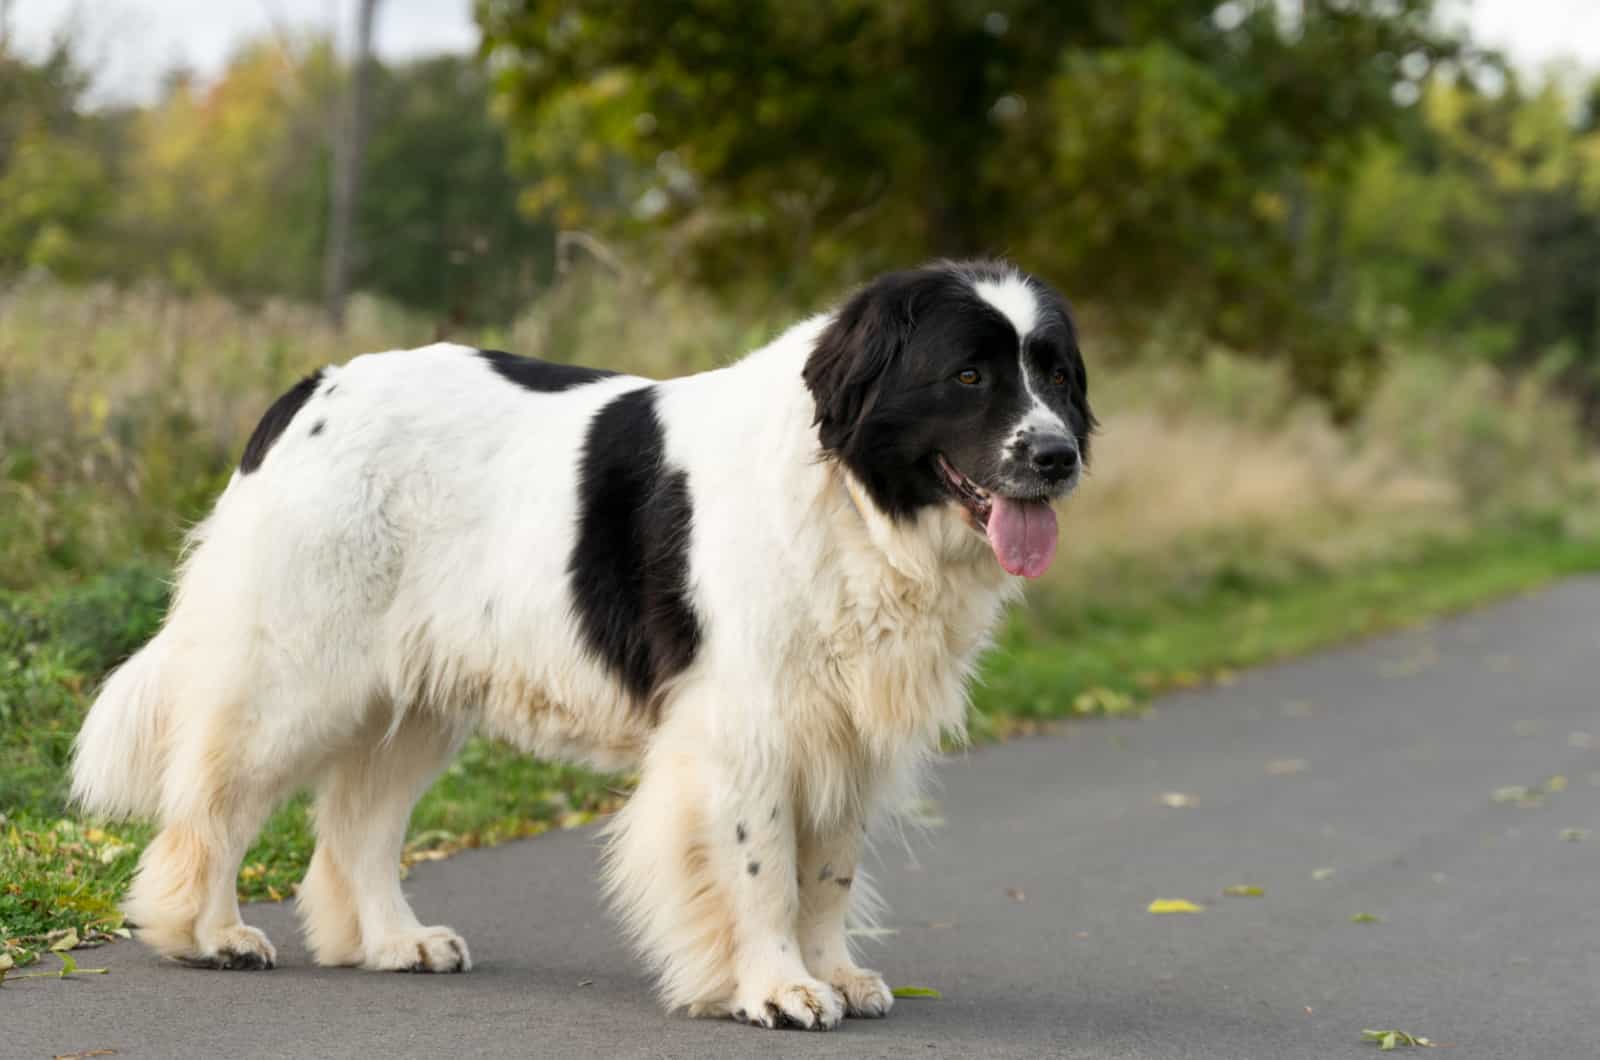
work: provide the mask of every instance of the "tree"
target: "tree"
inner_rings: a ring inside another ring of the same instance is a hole
[[[371,249],[355,265],[352,282],[358,287],[434,313],[451,324],[506,320],[527,307],[552,273],[553,234],[549,226],[527,216],[518,206],[520,182],[510,173],[504,131],[490,113],[488,75],[468,58],[445,56],[375,70],[371,112],[377,117],[367,151],[368,178],[362,195],[355,230],[358,244]]]
[[[652,240],[674,271],[725,288],[755,277],[793,297],[916,258],[1006,251],[1136,325],[1154,307],[1185,306],[1199,334],[1287,354],[1305,385],[1332,394],[1343,374],[1337,363],[1371,354],[1372,344],[1354,329],[1317,239],[1318,190],[1345,181],[1362,143],[1393,134],[1410,119],[1395,90],[1456,44],[1435,30],[1431,0],[1302,0],[1291,19],[1274,0],[1093,0],[1069,5],[1046,0],[918,0],[704,0],[680,5],[638,0],[482,0],[477,10],[533,205],[564,226]]]
[[[78,278],[103,267],[102,240],[114,200],[114,147],[119,125],[118,116],[92,117],[83,113],[80,104],[89,78],[77,61],[70,35],[58,36],[42,60],[30,61],[10,51],[4,10],[0,10],[0,276],[31,267],[44,268],[66,278]]]
[[[1600,426],[1600,128],[1555,81],[1530,91],[1508,70],[1504,90],[1491,96],[1466,79],[1432,85],[1422,103],[1423,126],[1412,136],[1368,155],[1348,197],[1346,229],[1337,252],[1354,263],[1370,304],[1402,307],[1394,331],[1495,359],[1508,367],[1549,372],[1578,397],[1591,424]]]
[[[129,274],[156,275],[181,288],[208,287],[240,298],[279,295],[316,300],[328,213],[329,116],[340,89],[341,69],[329,43],[265,40],[244,45],[215,82],[202,87],[184,76],[171,80],[166,98],[135,116],[123,192],[117,203]]]
[[[358,0],[357,28],[351,62],[352,67],[344,117],[336,143],[324,279],[324,297],[329,318],[336,324],[342,323],[349,286],[353,253],[351,243],[361,184],[364,146],[368,133],[368,114],[367,99],[373,62],[372,37],[379,0]]]

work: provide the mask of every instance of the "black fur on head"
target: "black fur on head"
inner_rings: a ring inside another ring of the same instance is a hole
[[[1050,499],[1064,494],[1077,480],[1077,467],[1086,461],[1094,419],[1088,404],[1086,375],[1069,309],[1054,290],[1003,263],[940,263],[884,275],[853,294],[819,336],[802,374],[816,404],[815,423],[823,452],[849,469],[880,508],[895,519],[952,499],[949,477],[938,466],[941,457],[981,490],[1027,499]],[[980,292],[980,285],[1009,283],[1031,295],[1034,324],[1021,336],[1011,318]],[[1050,446],[1070,448],[1070,473],[1040,467],[1039,452]]]

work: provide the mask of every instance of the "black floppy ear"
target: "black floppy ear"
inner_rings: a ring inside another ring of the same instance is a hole
[[[878,382],[906,345],[914,325],[916,295],[926,278],[917,272],[901,272],[881,277],[852,296],[820,335],[802,373],[816,404],[816,422],[823,447],[832,453],[844,449],[872,404]]]

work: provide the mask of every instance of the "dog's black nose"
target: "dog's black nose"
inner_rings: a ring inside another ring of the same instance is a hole
[[[1055,482],[1066,479],[1076,471],[1079,463],[1079,449],[1071,438],[1060,436],[1036,440],[1030,447],[1030,464],[1046,481]]]

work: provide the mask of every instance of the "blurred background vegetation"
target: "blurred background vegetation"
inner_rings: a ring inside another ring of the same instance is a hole
[[[527,352],[667,374],[719,364],[875,272],[936,256],[1006,253],[1070,293],[1085,320],[1094,375],[1117,394],[1089,520],[1126,495],[1134,535],[1338,503],[1381,510],[1391,499],[1464,511],[1573,489],[1600,414],[1600,79],[1572,67],[1533,77],[1447,27],[1436,0],[984,0],[838,0],[802,5],[756,0],[480,0],[478,53],[389,62],[343,57],[328,38],[286,27],[240,45],[214,78],[174,68],[149,102],[91,102],[95,77],[81,41],[94,16],[67,19],[47,52],[23,53],[0,28],[0,552],[0,584],[20,588],[166,550],[215,493],[258,409],[297,371],[371,347],[489,336]],[[358,140],[345,272],[336,286],[327,274],[336,167]],[[382,0],[351,0],[349,7],[383,18]]]
[[[62,815],[60,774],[92,683],[158,622],[176,543],[224,484],[255,419],[289,380],[318,364],[442,337],[663,376],[724,364],[876,272],[940,256],[1004,254],[1061,287],[1078,306],[1102,434],[1091,479],[1066,512],[1062,559],[1008,628],[976,699],[980,734],[1036,717],[1120,711],[1153,689],[1226,675],[1232,667],[1481,600],[1568,570],[1600,567],[1600,78],[1573,65],[1532,73],[1468,38],[1432,0],[477,0],[478,52],[384,62],[290,25],[242,42],[215,77],[173,69],[151,100],[99,96],[86,5],[45,50],[15,47],[0,0],[0,814],[12,817],[10,855],[33,876],[78,872],[75,905],[56,884],[0,897],[0,927],[114,924],[110,905],[142,832],[98,844]],[[535,773],[480,745],[423,805],[430,836],[514,835],[605,804],[606,786],[575,773]],[[310,842],[300,809],[270,828],[249,895],[286,889]],[[384,0],[348,0],[359,8],[382,23]]]

